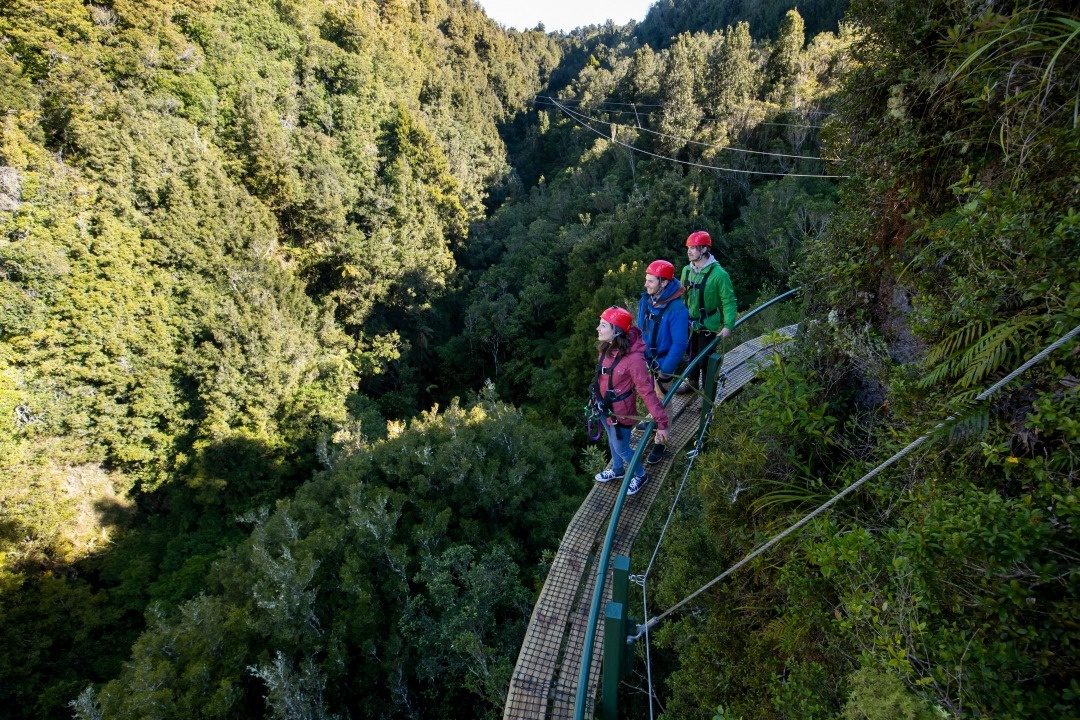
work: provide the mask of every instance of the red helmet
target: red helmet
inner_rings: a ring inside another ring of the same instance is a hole
[[[601,313],[600,317],[609,323],[620,328],[624,333],[629,331],[632,323],[632,318],[630,313],[626,310],[620,307],[612,306]]]
[[[688,236],[685,246],[690,247],[711,246],[711,237],[706,231],[696,231]]]
[[[665,260],[655,260],[650,264],[646,270],[647,274],[652,275],[658,278],[670,280],[674,278],[675,269],[673,264]]]

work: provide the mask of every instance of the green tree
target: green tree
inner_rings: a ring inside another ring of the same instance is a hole
[[[362,391],[381,392],[381,380],[392,375],[400,401],[382,403],[401,417],[415,411],[436,374],[417,328],[433,323],[431,303],[453,285],[454,253],[485,211],[484,194],[510,176],[498,123],[525,106],[562,52],[550,37],[501,33],[475,5],[437,2],[375,6],[285,2],[122,2],[99,6],[56,0],[41,4],[14,2],[0,7],[0,169],[0,506],[0,570],[5,576],[3,606],[34,629],[33,653],[20,637],[5,645],[2,701],[27,717],[66,717],[74,683],[98,682],[117,665],[149,602],[159,601],[162,617],[206,588],[210,562],[243,536],[238,518],[292,495],[313,471],[340,456],[332,437],[352,445],[385,435],[384,423]],[[314,691],[319,681],[299,659],[270,655],[250,662],[286,686]],[[453,46],[446,30],[459,19],[468,32]],[[101,658],[92,656],[98,636],[115,639]],[[80,605],[66,610],[50,596]]]
[[[769,55],[764,71],[764,89],[765,98],[786,107],[795,103],[798,76],[800,69],[800,57],[805,43],[804,20],[797,10],[793,9],[786,13],[780,25],[776,42]]]
[[[661,83],[661,105],[662,115],[657,127],[663,135],[659,142],[661,149],[668,155],[676,155],[694,135],[703,114],[697,100],[696,91],[702,68],[703,59],[692,37],[688,33],[680,36],[667,52]]]
[[[123,672],[95,697],[81,700],[85,718],[97,702],[103,717],[224,717],[267,710],[278,716],[300,707],[316,716],[419,714],[424,717],[474,715],[477,701],[497,714],[529,612],[529,593],[542,552],[556,545],[582,489],[569,461],[564,432],[530,422],[518,412],[485,394],[467,407],[454,402],[444,412],[433,411],[393,431],[387,439],[338,457],[333,468],[306,484],[273,511],[251,512],[242,519],[256,524],[249,537],[214,565],[207,592],[172,611],[154,608]]]
[[[709,62],[709,70],[704,79],[706,103],[719,117],[723,118],[731,115],[745,103],[753,98],[758,86],[757,71],[752,54],[752,41],[748,23],[742,22],[734,27],[729,26],[723,36],[723,41],[719,43]]]
[[[425,588],[425,592],[410,599],[401,620],[402,631],[419,658],[418,677],[433,695],[428,699],[444,701],[446,676],[461,678],[465,683],[457,692],[468,691],[486,703],[486,709],[474,715],[494,717],[501,715],[515,658],[508,653],[524,634],[531,605],[530,595],[517,579],[517,569],[507,551],[497,545],[479,558],[471,546],[457,546],[425,561],[417,579]]]
[[[790,284],[789,275],[799,263],[805,243],[819,238],[826,232],[833,208],[834,186],[826,181],[790,177],[760,185],[741,209],[739,219],[730,232],[719,239],[719,246],[732,256],[743,256],[745,265],[751,266],[764,260],[766,264],[757,266],[759,273],[764,272],[776,287],[785,287]],[[747,281],[742,278],[734,278],[740,285]]]

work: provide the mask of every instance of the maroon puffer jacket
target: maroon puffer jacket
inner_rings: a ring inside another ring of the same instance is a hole
[[[632,326],[629,331],[630,351],[621,359],[619,351],[613,348],[609,350],[607,354],[598,356],[598,369],[595,381],[602,396],[613,390],[616,397],[621,396],[632,390],[625,398],[614,403],[612,409],[620,425],[634,425],[637,421],[637,410],[635,395],[640,395],[660,430],[667,430],[669,421],[661,402],[655,393],[653,379],[648,370],[644,355],[645,345],[639,328]],[[614,424],[615,418],[608,417],[608,422]]]

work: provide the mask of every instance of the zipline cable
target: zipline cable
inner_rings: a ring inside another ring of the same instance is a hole
[[[826,159],[816,156],[806,156],[773,152],[752,150],[697,141],[667,134],[640,126],[633,126],[610,122],[584,113],[579,110],[578,115],[596,123],[606,124],[613,128],[620,128],[630,131],[641,131],[664,138],[676,140],[685,143],[720,150],[773,157],[814,160],[832,162],[840,162],[840,159]],[[605,111],[609,112],[627,112],[625,111]],[[549,102],[555,103],[548,97]]]
[[[627,114],[635,113],[637,108],[664,108],[663,104],[632,103],[609,101],[596,102],[597,109],[605,112]],[[821,129],[825,126],[810,124],[764,122],[756,123],[760,125]],[[807,115],[812,115],[825,117],[835,114],[831,111],[809,111]],[[608,105],[631,107],[631,111],[619,110],[606,110],[602,107]],[[560,101],[565,104],[580,104],[585,102],[579,99],[564,99]],[[669,113],[649,111],[649,114],[663,116]],[[536,95],[537,98],[552,99],[548,95]],[[718,108],[703,108],[715,112]]]
[[[747,170],[709,165],[679,159],[654,153],[606,136],[579,118],[575,112],[555,101],[552,101],[554,105],[585,128],[599,136],[615,144],[636,152],[659,159],[699,168],[743,174],[782,177],[801,177],[827,179],[841,179],[850,177],[845,175],[804,174]]]
[[[843,178],[849,176],[801,174],[776,172],[744,170],[726,167],[705,165],[657,154],[618,140],[614,132],[605,134],[592,127],[587,121],[605,124],[613,129],[621,127],[631,131],[639,130],[687,144],[691,144],[723,150],[728,150],[768,156],[822,161],[821,157],[792,155],[742,149],[704,143],[662,133],[642,127],[632,127],[606,121],[569,109],[552,100],[552,104],[559,108],[578,123],[600,136],[614,143],[635,151],[655,157],[693,166],[739,173],[763,175],[823,178]]]
[[[843,498],[852,493],[868,481],[924,443],[947,423],[955,419],[955,416],[950,416],[930,431],[911,443],[893,456],[778,535],[753,551],[727,570],[661,614],[638,626],[638,632],[629,639],[637,639],[651,628],[702,593],[750,562],[830,508]],[[974,401],[979,402],[987,398],[1016,377],[1025,372],[1063,344],[1080,333],[1080,324],[978,396]]]

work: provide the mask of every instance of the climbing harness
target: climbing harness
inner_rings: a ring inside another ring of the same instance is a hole
[[[596,390],[596,384],[592,383],[589,387],[589,397],[583,409],[586,426],[587,435],[591,441],[599,441],[603,434],[602,422],[607,418],[601,401]]]
[[[590,439],[597,442],[602,435],[602,423],[607,422],[608,418],[617,418],[614,409],[614,404],[631,397],[634,391],[633,387],[622,393],[616,393],[613,384],[613,376],[616,367],[625,355],[620,353],[608,368],[603,367],[603,360],[609,356],[605,353],[597,361],[595,374],[597,378],[589,386],[590,397],[584,409],[587,431]],[[606,392],[601,391],[599,383],[601,377],[608,376],[608,388]],[[640,419],[635,416],[617,416],[629,419]]]
[[[651,324],[651,333],[645,349],[646,360],[651,374],[657,375],[659,371],[659,364],[656,356],[651,354],[656,352],[657,335],[664,315],[673,302],[669,299],[657,312],[653,307],[650,297],[643,318],[642,329]],[[645,293],[643,299],[649,294]]]
[[[716,266],[716,263],[710,263],[700,276],[697,281],[687,284],[687,292],[693,290],[697,290],[698,310],[698,316],[695,321],[704,328],[706,320],[719,312],[721,308],[716,308],[709,312],[705,312],[705,287],[709,277]]]

